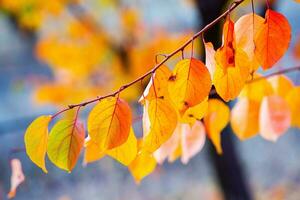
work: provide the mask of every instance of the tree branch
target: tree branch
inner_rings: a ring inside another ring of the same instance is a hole
[[[181,52],[191,43],[197,38],[203,34],[204,32],[208,30],[218,22],[228,15],[228,14],[244,1],[245,0],[237,0],[232,3],[230,7],[218,17],[198,32],[195,34],[181,46],[177,49],[171,53],[167,55],[166,56],[161,62],[157,64],[149,71],[143,75],[129,83],[122,86],[116,91],[106,95],[95,98],[91,100],[87,101],[77,104],[70,105],[66,108],[54,114],[52,117],[53,118],[68,110],[72,109],[76,107],[83,107],[87,105],[101,100],[109,97],[113,97],[132,85],[133,85],[138,82],[141,81],[147,77],[152,74],[161,66],[171,58],[179,52]]]

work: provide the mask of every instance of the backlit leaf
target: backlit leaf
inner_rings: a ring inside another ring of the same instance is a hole
[[[165,97],[165,96],[168,92],[167,86],[169,77],[170,77],[171,73],[171,72],[168,67],[164,66],[162,66],[156,70],[156,71],[153,76],[153,78],[151,78],[143,94],[139,101],[142,102],[144,98],[148,100],[151,100],[157,98]],[[154,85],[153,83],[154,80]]]
[[[273,96],[268,96],[263,99],[260,110],[259,117],[259,128],[261,136],[266,139],[274,142],[282,135],[287,131],[291,123],[291,113],[288,105],[286,101],[281,97],[276,95],[271,95]]]
[[[152,153],[155,151],[172,136],[177,124],[177,115],[176,111],[170,104],[167,100],[159,98],[146,102],[144,106],[143,123],[144,125],[143,130],[144,134],[143,149],[148,151]]]
[[[235,41],[234,28],[234,24],[228,17],[224,24],[223,29],[223,44],[217,51],[215,55],[216,63],[216,67],[213,80],[213,83],[216,89],[217,93],[221,96],[224,101],[228,101],[233,99],[237,97],[242,89],[250,73],[251,64],[247,55],[242,49],[236,49]]]
[[[51,120],[51,115],[45,116],[44,115],[37,118],[30,124],[25,133],[24,139],[25,143],[26,152],[30,159],[46,173],[47,173],[47,170],[45,164],[45,158],[47,149],[48,137],[48,125]]]
[[[283,75],[279,75],[275,76],[268,78],[268,81],[271,85],[273,89],[274,93],[275,94],[280,96],[284,98],[291,89],[292,91],[293,85],[293,83],[287,76]]]
[[[191,125],[192,126],[196,121],[197,120],[201,120],[204,116],[207,110],[208,106],[208,98],[207,98],[200,103],[194,106],[187,109],[183,116],[181,117],[180,121],[183,123],[187,123]]]
[[[259,113],[260,103],[249,99],[247,98],[239,98],[237,102],[231,111],[231,126],[233,130],[233,131],[240,140],[245,140],[250,138],[258,134],[259,129],[258,125],[259,121]]]
[[[295,87],[287,93],[286,100],[289,106],[291,113],[291,119],[292,117],[291,125],[296,127],[300,128],[300,116],[299,112],[300,104],[300,87],[299,86]]]
[[[74,168],[79,158],[82,147],[83,147],[85,134],[83,124],[76,119],[74,120],[66,119],[62,119],[56,123],[53,127],[50,132],[47,151],[48,156],[51,162],[55,164],[56,166],[69,172]]]
[[[213,77],[215,70],[216,65],[215,60],[215,52],[217,51],[215,51],[212,43],[210,42],[204,42],[205,52],[205,64],[207,67],[209,71],[211,76],[211,80],[213,80]]]
[[[247,53],[249,60],[250,58],[251,67],[250,71],[252,72],[256,70],[259,66],[259,64],[256,59],[254,54],[255,48],[254,38],[257,33],[260,29],[264,22],[264,20],[261,16],[252,13],[244,15],[237,20],[234,26],[235,33],[236,39],[236,45],[237,47],[242,49],[245,53]]]
[[[25,177],[22,169],[22,165],[20,161],[20,160],[15,158],[10,161],[12,173],[10,180],[11,182],[11,186],[10,191],[7,196],[8,199],[14,198],[16,194],[17,187],[23,182],[25,181]]]
[[[156,161],[150,153],[144,151],[140,151],[134,161],[129,165],[129,170],[134,178],[136,183],[139,184],[142,179],[150,174],[155,170],[156,166]]]
[[[196,121],[192,127],[191,126],[187,124],[183,124],[181,136],[182,155],[181,158],[182,163],[187,164],[190,159],[198,153],[200,152],[203,147],[205,143],[206,136],[205,132],[205,128],[201,121]]]
[[[264,70],[271,68],[285,53],[288,49],[291,38],[291,28],[287,19],[281,14],[272,10],[268,9],[265,15],[265,20],[259,31],[257,33],[255,37],[255,55],[260,64]]]
[[[229,121],[230,115],[230,111],[227,105],[225,104],[221,101],[217,99],[209,99],[208,104],[208,110],[204,118],[204,124],[208,135],[215,147],[218,153],[220,154],[222,153],[221,140],[221,131],[225,128]]]
[[[175,68],[172,74],[169,79],[168,89],[171,99],[174,103],[180,114],[184,114],[187,109],[196,105],[203,101],[208,95],[210,91],[211,87],[211,81],[210,74],[208,70],[204,64],[199,60],[193,58],[189,59],[185,59],[177,63]]]
[[[128,104],[124,101],[122,99],[113,97],[114,98],[109,98],[101,100],[97,105],[93,108],[88,117],[88,129],[89,135],[92,139],[92,140],[98,144],[100,150],[107,150],[112,149],[123,144],[127,139],[129,135],[132,120],[132,116],[130,108]]]

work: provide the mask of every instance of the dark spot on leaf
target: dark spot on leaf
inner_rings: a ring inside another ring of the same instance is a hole
[[[171,81],[175,81],[176,79],[176,75],[171,75],[168,80]]]

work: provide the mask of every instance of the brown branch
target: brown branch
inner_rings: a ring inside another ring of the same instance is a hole
[[[155,72],[156,70],[171,58],[179,52],[181,52],[192,42],[206,31],[208,30],[218,22],[228,15],[228,14],[244,1],[245,0],[237,0],[232,3],[230,7],[218,17],[198,32],[195,34],[181,46],[177,49],[171,53],[167,55],[166,56],[161,62],[157,64],[149,71],[143,75],[129,83],[122,86],[116,91],[106,95],[98,97],[88,101],[77,104],[70,105],[66,108],[54,114],[52,118],[53,118],[66,111],[74,108],[75,107],[83,107],[87,105],[101,100],[109,97],[113,97],[127,88],[144,79]]]

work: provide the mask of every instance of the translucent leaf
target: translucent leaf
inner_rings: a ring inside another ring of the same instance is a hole
[[[265,70],[270,68],[284,55],[288,48],[291,38],[291,28],[287,19],[281,14],[272,10],[268,9],[265,15],[265,20],[263,25],[260,29],[255,36],[255,55],[261,66]]]
[[[50,160],[53,163],[58,167],[65,170],[69,172],[74,168],[79,158],[82,147],[83,147],[85,134],[83,124],[77,120],[63,119],[55,124],[51,130],[48,143],[47,153]]]
[[[13,159],[10,161],[12,173],[10,181],[11,181],[11,186],[10,191],[7,196],[8,199],[14,198],[16,194],[17,187],[23,182],[25,181],[25,177],[22,169],[22,165],[19,159]]]
[[[148,125],[144,125],[144,135],[143,148],[149,152],[153,152],[157,150],[160,146],[170,138],[177,125],[177,114],[174,108],[170,104],[167,100],[158,98],[150,101],[150,102],[147,101],[144,107],[143,123]]]
[[[44,115],[37,118],[30,124],[25,133],[24,139],[25,143],[26,152],[30,159],[46,173],[47,173],[47,170],[45,164],[45,158],[47,149],[48,137],[48,125],[51,120],[51,115],[45,116]]]
[[[274,142],[282,135],[287,131],[291,123],[291,113],[289,109],[289,107],[287,103],[282,97],[275,95],[271,96],[268,96],[264,98],[261,104],[260,112],[259,117],[259,127],[261,136],[266,139]]]
[[[233,130],[233,131],[240,140],[245,140],[250,138],[258,134],[259,128],[259,113],[260,103],[249,99],[247,98],[239,98],[237,102],[231,111],[231,126]]]
[[[220,154],[222,153],[221,140],[221,131],[225,128],[229,121],[230,115],[230,111],[227,105],[225,104],[221,101],[217,99],[209,99],[208,104],[208,110],[204,118],[204,124],[209,137],[214,145],[218,153]]]
[[[99,147],[101,151],[109,150],[121,145],[126,142],[129,135],[132,120],[132,116],[130,108],[128,104],[124,101],[122,99],[113,97],[114,98],[108,98],[101,101],[93,108],[88,117],[88,129],[89,135],[93,140]]]
[[[177,63],[175,68],[172,74],[169,79],[168,89],[171,100],[174,102],[175,106],[181,115],[189,108],[194,106],[202,102],[209,94],[211,87],[211,80],[209,72],[205,65],[200,61],[193,58],[189,59],[185,59]]]

